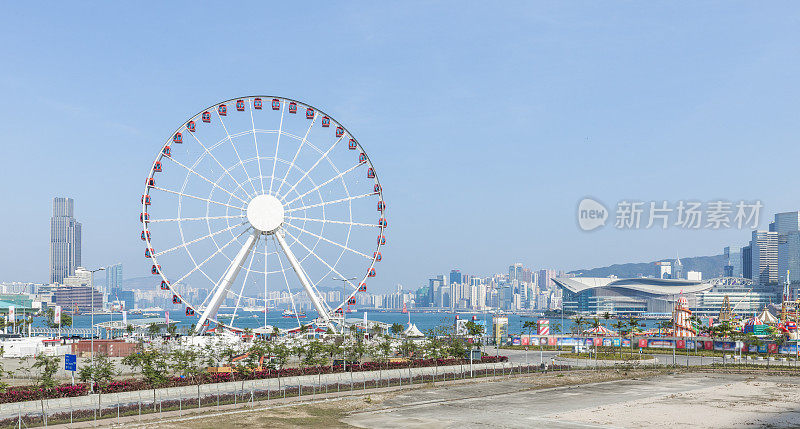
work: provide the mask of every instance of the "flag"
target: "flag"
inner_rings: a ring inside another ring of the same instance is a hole
[[[12,304],[10,307],[9,305],[8,316],[9,322],[13,324],[15,321],[15,308]]]
[[[169,310],[165,311],[165,315],[166,323],[168,326],[170,322],[169,315],[169,311],[167,311]]]

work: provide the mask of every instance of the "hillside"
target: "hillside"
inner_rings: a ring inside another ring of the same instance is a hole
[[[655,272],[655,262],[664,261],[669,261],[672,259],[662,259],[658,261],[639,263],[633,263],[615,264],[610,266],[587,269],[580,269],[568,272],[570,274],[585,277],[606,277],[614,275],[621,278],[630,278],[654,276]],[[699,271],[703,273],[703,279],[718,277],[722,275],[725,262],[724,254],[723,255],[704,256],[681,258],[685,271]]]

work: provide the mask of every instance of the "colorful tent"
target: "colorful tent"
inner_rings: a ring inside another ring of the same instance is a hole
[[[422,337],[424,336],[420,330],[413,324],[410,324],[408,328],[404,331],[404,335],[408,337]]]
[[[607,336],[616,336],[619,334],[616,332],[608,329],[601,325],[597,327],[583,331],[583,333],[588,335]]]
[[[773,315],[765,308],[759,315],[758,317],[763,323],[771,325],[776,325],[781,322],[778,318]]]

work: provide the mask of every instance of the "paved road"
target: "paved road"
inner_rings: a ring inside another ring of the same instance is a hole
[[[755,382],[749,381],[747,376],[729,375],[681,374],[536,390],[525,390],[524,379],[443,387],[437,389],[402,392],[381,404],[379,409],[357,412],[343,419],[344,423],[363,428],[400,428],[537,427],[560,428],[612,427],[743,427],[747,425],[778,427],[796,427],[800,422],[800,412],[791,400],[798,387],[792,377],[766,377]]]

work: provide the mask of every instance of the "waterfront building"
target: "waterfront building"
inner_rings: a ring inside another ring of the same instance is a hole
[[[49,283],[62,283],[65,278],[74,274],[77,267],[81,266],[81,224],[74,218],[74,201],[70,198],[55,197],[53,201],[53,207],[51,221],[49,271]]]
[[[62,285],[55,289],[54,296],[55,304],[61,306],[65,311],[70,313],[81,312],[89,312],[93,309],[96,311],[102,309],[103,299],[102,294],[91,286],[81,285]]]

